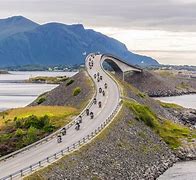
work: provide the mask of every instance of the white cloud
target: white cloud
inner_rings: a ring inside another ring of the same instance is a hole
[[[196,18],[196,5],[195,0],[149,0],[88,0],[20,0],[0,0],[0,17],[4,17],[17,14],[21,14],[41,23],[44,23],[50,21],[58,21],[66,23],[75,23],[80,22],[90,26],[122,27],[132,29],[155,29],[159,30],[182,31],[196,31],[196,26],[195,22]]]
[[[170,0],[175,3],[188,4],[194,4],[195,3],[196,5],[196,0]]]
[[[128,49],[134,52],[141,54],[150,56],[156,59],[161,63],[166,64],[185,64],[196,65],[196,32],[176,32],[156,30],[130,30],[118,28],[109,28],[104,27],[100,28],[94,28],[101,32],[119,40],[127,45]]]
[[[131,30],[116,28],[104,28],[106,27],[99,28],[93,27],[97,30],[106,34],[123,42],[127,45],[130,50],[148,50],[165,51],[169,51],[167,50],[174,51],[196,51],[196,32],[175,32],[156,30]]]
[[[196,51],[196,0],[0,0],[0,18],[4,18],[8,16],[18,15],[22,15],[35,21],[40,23],[44,23],[54,21],[62,22],[67,24],[76,23],[82,23],[88,27],[93,27],[109,35],[118,39],[126,44],[130,50],[135,50],[144,51],[145,54],[151,55],[158,59],[159,59],[159,54],[162,58],[161,62],[169,62],[171,61],[176,63],[187,64],[187,62],[191,64],[196,63],[196,55],[187,53],[180,55],[176,54],[177,59],[175,60],[166,53],[160,55],[160,52],[173,51],[182,51],[191,52]]]

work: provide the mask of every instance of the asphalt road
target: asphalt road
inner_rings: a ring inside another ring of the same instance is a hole
[[[57,143],[57,139],[55,138],[46,143],[43,144],[29,150],[16,155],[16,156],[5,161],[0,161],[0,179],[18,171],[40,161],[45,158],[77,142],[82,138],[88,135],[101,125],[116,108],[118,105],[120,98],[120,93],[118,87],[114,81],[104,72],[101,66],[102,61],[101,59],[101,55],[96,55],[94,58],[90,57],[93,61],[93,66],[91,70],[89,67],[89,56],[86,60],[86,66],[88,71],[90,75],[94,80],[96,85],[97,91],[97,100],[102,102],[102,106],[100,109],[96,103],[90,109],[94,114],[94,118],[90,120],[90,117],[85,115],[81,124],[81,127],[79,131],[76,131],[74,126],[68,129],[67,133],[62,139],[62,143]],[[97,73],[98,71],[103,78],[104,79],[99,82],[94,78],[94,74]],[[99,91],[100,87],[105,90],[106,94],[104,97]],[[104,89],[104,84],[107,83],[109,88]]]

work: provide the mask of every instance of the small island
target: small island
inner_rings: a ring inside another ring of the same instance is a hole
[[[30,79],[25,81],[28,83],[40,83],[55,84],[59,84],[64,82],[69,79],[69,77],[63,76],[50,77],[46,76],[36,76],[38,77],[28,78]]]
[[[0,75],[3,74],[9,74],[9,72],[4,70],[0,70]]]

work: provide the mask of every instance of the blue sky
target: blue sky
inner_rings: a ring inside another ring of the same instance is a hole
[[[135,52],[138,52],[153,56],[161,62],[167,64],[191,64],[196,65],[196,0],[118,0],[0,0],[0,18],[4,18],[15,15],[22,15],[41,24],[53,21],[63,22],[67,24],[78,23],[83,23],[88,28],[93,28],[113,37],[125,43],[129,49]]]

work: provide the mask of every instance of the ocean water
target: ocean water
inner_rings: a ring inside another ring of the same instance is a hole
[[[76,74],[76,72],[9,72],[12,74],[8,74],[0,75],[0,111],[1,111],[12,108],[23,107],[29,104],[33,101],[41,94],[45,92],[49,91],[58,86],[59,85],[51,84],[41,84],[21,83],[21,81],[29,79],[30,77],[41,76],[53,76],[51,77],[60,76],[66,76],[70,77]]]
[[[193,95],[184,95],[180,96],[166,97],[154,98],[160,100],[164,102],[179,104],[180,105],[187,108],[191,108],[196,109],[196,94],[191,94]]]
[[[196,180],[196,161],[189,161],[185,162],[181,162],[177,163],[172,167],[168,169],[165,173],[158,178],[158,180]]]
[[[78,72],[58,72],[42,71],[10,71],[9,73],[11,74],[0,74],[0,83],[5,82],[16,82],[20,81],[27,80],[30,78],[36,77],[37,76],[45,76],[52,77],[61,76],[65,76],[70,77],[76,74]]]

